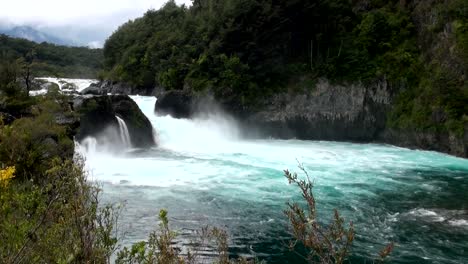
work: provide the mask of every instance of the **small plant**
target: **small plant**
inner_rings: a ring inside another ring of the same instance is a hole
[[[334,211],[334,217],[331,223],[326,227],[322,226],[318,221],[316,207],[316,201],[313,192],[313,184],[307,172],[300,163],[299,168],[306,174],[306,179],[299,179],[297,173],[292,173],[287,170],[284,171],[285,176],[288,180],[290,184],[295,184],[301,191],[302,196],[307,204],[307,210],[305,210],[297,203],[288,203],[288,208],[285,212],[290,222],[295,240],[291,241],[289,245],[290,250],[294,251],[298,243],[302,243],[305,248],[309,251],[306,256],[301,256],[310,263],[343,263],[349,254],[352,243],[354,239],[354,228],[351,221],[348,228],[345,227],[344,220],[336,209]]]
[[[178,234],[169,228],[169,223],[166,209],[162,209],[159,213],[159,218],[160,222],[158,231],[153,231],[149,236],[148,241],[143,241],[135,243],[130,248],[124,247],[124,249],[117,253],[116,264],[154,264],[158,263],[181,264],[188,264],[204,262],[199,259],[199,250],[214,246],[217,258],[208,261],[209,263],[226,264],[248,264],[259,263],[256,261],[250,261],[242,258],[235,260],[229,259],[228,244],[228,233],[222,229],[205,227],[198,232],[198,236],[191,247],[186,254],[181,254],[181,250],[174,245],[174,240]]]
[[[284,212],[288,217],[292,230],[292,234],[294,238],[289,244],[289,249],[296,253],[309,263],[331,263],[340,264],[345,262],[348,258],[354,238],[354,227],[351,221],[347,228],[344,220],[340,215],[337,209],[334,209],[333,220],[327,225],[322,225],[319,221],[316,208],[316,201],[313,192],[314,185],[308,173],[302,164],[299,163],[299,169],[305,174],[305,179],[300,179],[297,173],[292,173],[285,169],[284,174],[290,184],[294,184],[300,189],[302,196],[306,203],[306,209],[304,209],[297,203],[288,203],[288,209]],[[393,250],[394,244],[390,242],[379,254],[381,262],[388,257]],[[295,249],[301,244],[306,250],[306,256],[300,253]]]

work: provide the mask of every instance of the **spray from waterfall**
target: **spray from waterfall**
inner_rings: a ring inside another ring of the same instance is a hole
[[[125,148],[130,148],[131,146],[131,142],[129,132],[126,124],[124,120],[121,118],[117,116],[116,116],[119,126],[119,133],[121,141],[124,145]]]

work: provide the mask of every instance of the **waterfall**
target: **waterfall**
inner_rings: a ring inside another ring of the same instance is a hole
[[[120,137],[122,142],[126,148],[130,148],[131,146],[131,142],[129,132],[126,124],[124,120],[121,118],[117,116],[115,117],[117,118],[119,125],[119,131]]]
[[[141,110],[151,122],[155,131],[157,131],[158,137],[157,141],[159,147],[172,150],[209,153],[215,153],[224,152],[235,147],[241,138],[241,132],[237,123],[233,118],[219,110],[214,105],[212,113],[205,113],[197,115],[190,119],[177,119],[168,115],[164,116],[157,116],[154,111],[156,101],[156,97],[148,96],[130,96],[137,104]]]

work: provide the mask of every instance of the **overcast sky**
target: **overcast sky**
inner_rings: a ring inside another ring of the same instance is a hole
[[[168,0],[0,0],[0,23],[8,25],[27,25],[43,29],[57,35],[62,35],[67,38],[86,43],[94,41],[103,42],[107,36],[113,32],[117,27],[127,21],[141,16],[149,9],[157,9],[163,5]],[[190,4],[191,0],[175,0],[179,4]],[[84,38],[80,40],[77,38]]]

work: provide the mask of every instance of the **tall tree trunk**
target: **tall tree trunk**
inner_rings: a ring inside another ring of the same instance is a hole
[[[311,40],[310,56],[311,70],[313,69],[313,40]]]

